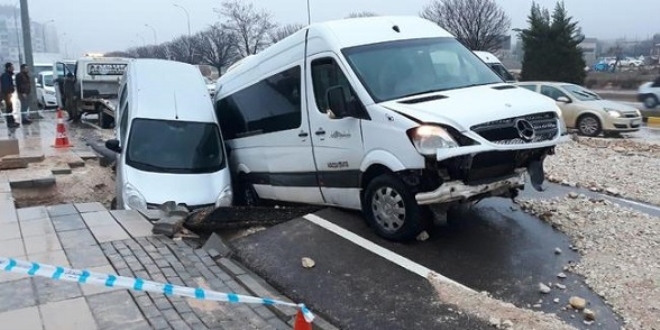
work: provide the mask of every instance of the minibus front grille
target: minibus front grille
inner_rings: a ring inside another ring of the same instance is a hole
[[[501,178],[515,174],[516,169],[527,167],[531,161],[540,159],[545,154],[550,153],[550,148],[540,148],[536,149],[486,152],[473,155],[460,156],[446,160],[440,163],[441,167],[445,169],[452,180],[460,180],[469,185],[474,185],[493,182]]]
[[[552,140],[559,134],[559,124],[557,116],[555,112],[545,112],[536,114],[518,117],[514,117],[485,123],[473,126],[471,130],[492,143],[503,145],[510,145],[534,143]],[[533,128],[533,134],[529,134],[531,130],[524,131],[520,128]]]

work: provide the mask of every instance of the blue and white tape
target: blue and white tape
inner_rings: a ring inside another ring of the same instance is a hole
[[[187,297],[204,300],[234,303],[269,305],[282,305],[299,309],[308,323],[314,322],[314,314],[302,304],[296,304],[273,299],[241,295],[232,293],[224,293],[198,288],[186,287],[165,283],[160,283],[137,278],[133,278],[115,275],[90,272],[86,270],[78,270],[19,260],[17,259],[0,257],[0,268],[4,271],[51,278],[57,280],[109,287],[117,287],[141,291],[163,294],[167,296],[176,296]]]

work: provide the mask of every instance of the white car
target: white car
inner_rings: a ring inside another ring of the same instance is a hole
[[[54,84],[53,75],[52,71],[44,71],[38,74],[36,87],[38,104],[44,108],[50,108],[57,107],[57,99]]]
[[[638,90],[638,100],[644,104],[647,109],[653,109],[657,107],[660,102],[660,76],[654,81],[645,83],[640,86]]]
[[[643,65],[643,61],[639,59],[627,57],[627,58],[620,59],[618,66],[623,67],[639,67]],[[612,66],[616,63],[616,59],[612,59],[608,61],[608,65]]]
[[[207,87],[208,92],[210,95],[213,100],[215,93],[215,91],[216,87],[215,82],[211,79],[205,76],[204,75],[204,79]]]

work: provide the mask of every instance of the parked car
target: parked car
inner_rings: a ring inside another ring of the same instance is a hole
[[[620,67],[639,67],[644,65],[644,61],[636,58],[626,57],[620,59],[618,65]],[[608,63],[610,67],[614,66],[616,62],[615,58],[611,59],[609,59]]]
[[[639,131],[642,121],[642,117],[639,109],[616,102],[604,100],[596,93],[578,85],[553,82],[526,82],[518,84],[519,86],[544,95],[555,100],[562,111],[566,126],[570,128],[575,128],[584,136],[597,136],[603,133],[607,135],[618,133]]]
[[[211,79],[205,76],[204,77],[204,78],[207,88],[209,95],[210,93],[211,98],[213,98],[215,94],[215,90],[216,86],[214,81]]]
[[[117,152],[116,171],[116,206],[120,209],[142,209],[155,208],[170,200],[182,204],[193,210],[206,207],[230,206],[232,202],[231,178],[222,136],[205,82],[200,72],[195,66],[178,62],[148,59],[138,59],[130,62],[121,80],[118,120],[116,127],[117,138],[106,141],[106,148]]]
[[[392,16],[333,21],[310,25],[253,56],[233,65],[217,82],[215,101],[217,116],[231,152],[236,202],[253,206],[263,199],[334,206],[363,211],[367,220],[378,234],[390,240],[404,241],[414,239],[430,222],[430,206],[445,212],[457,205],[493,196],[514,197],[525,184],[525,171],[529,172],[534,189],[541,190],[543,159],[551,154],[565,132],[560,110],[553,101],[507,83],[453,36],[433,22],[417,17]]]
[[[43,71],[37,75],[37,82],[36,87],[38,104],[45,109],[50,108],[56,108],[58,104],[54,84],[53,75],[52,71]]]
[[[640,86],[638,90],[638,100],[644,104],[647,109],[653,109],[657,107],[660,102],[660,76],[654,81],[645,83]]]

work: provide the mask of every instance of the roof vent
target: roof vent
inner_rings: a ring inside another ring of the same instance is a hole
[[[392,28],[395,32],[400,33],[400,27],[399,29],[398,25],[394,25]]]

